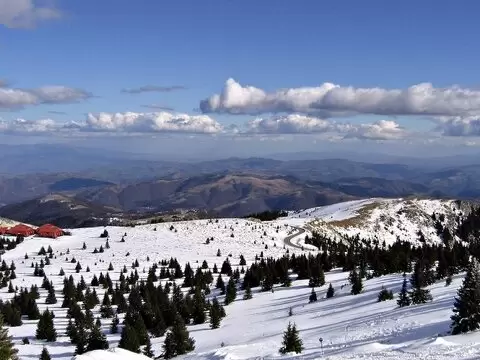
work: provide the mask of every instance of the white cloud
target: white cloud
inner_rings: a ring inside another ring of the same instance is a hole
[[[214,134],[222,131],[222,126],[212,118],[206,115],[202,115],[174,114],[166,112],[140,113],[127,112],[125,113],[110,113],[88,114],[84,130],[119,132],[136,132],[140,133],[149,132],[172,132],[195,133]]]
[[[443,135],[448,136],[466,136],[464,137],[473,136],[480,136],[480,116],[469,116],[463,117],[459,116],[457,117],[443,117],[437,118],[439,125],[437,129],[442,131]]]
[[[403,128],[397,123],[391,120],[381,120],[371,124],[350,125],[352,124],[344,125],[339,125],[338,127],[341,133],[344,133],[346,138],[353,138],[371,140],[399,140],[407,137],[410,133]]]
[[[37,134],[54,132],[59,130],[59,126],[54,120],[48,119],[44,119],[33,121],[31,121],[19,118],[9,122],[0,120],[0,132],[4,133],[15,134]]]
[[[32,0],[0,0],[0,24],[1,24],[9,28],[33,28],[40,22],[60,18],[62,15],[60,11],[53,6],[50,1],[43,1],[44,5],[42,6],[38,5],[38,1]]]
[[[28,91],[17,89],[4,88],[0,88],[0,108],[15,108],[22,107],[28,105],[33,105],[38,104],[39,100],[37,96]]]
[[[165,112],[149,113],[138,113],[129,112],[125,113],[101,113],[97,114],[89,113],[85,121],[81,122],[57,122],[51,119],[46,119],[30,121],[22,119],[18,119],[11,121],[0,120],[0,133],[23,134],[44,134],[49,133],[59,135],[77,135],[89,133],[97,133],[127,135],[153,133],[179,133],[202,134],[216,134],[223,131],[223,127],[217,122],[208,116],[205,115],[193,116],[185,114],[173,114]]]
[[[243,134],[316,134],[327,133],[339,139],[349,138],[353,138],[369,140],[398,140],[406,137],[411,134],[403,128],[397,122],[390,120],[382,120],[368,124],[339,123],[331,120],[327,120],[309,116],[296,114],[292,114],[285,116],[277,116],[269,118],[257,118],[248,122],[246,128]]]
[[[57,104],[66,103],[71,103],[88,99],[93,95],[85,90],[75,88],[71,88],[63,86],[46,86],[36,89],[30,90],[31,93],[36,95],[41,103]]]
[[[200,109],[205,113],[255,114],[270,113],[293,113],[297,112],[318,115],[323,117],[350,114],[407,115],[445,115],[450,116],[480,113],[480,91],[462,88],[455,86],[444,88],[435,88],[431,83],[422,83],[403,89],[364,88],[344,87],[327,82],[317,87],[306,87],[286,89],[270,92],[250,86],[243,86],[232,79],[228,79],[221,93],[200,102]]]
[[[72,103],[86,100],[92,96],[92,94],[84,90],[62,86],[45,86],[34,89],[17,89],[5,87],[0,87],[0,108],[13,109],[31,105],[48,104],[59,104]]]
[[[302,134],[321,133],[334,130],[335,124],[327,120],[296,114],[289,114],[291,115],[268,118],[257,118],[248,122],[247,127],[247,132],[252,133],[260,133],[264,134],[273,133],[277,134],[281,133],[286,134]]]

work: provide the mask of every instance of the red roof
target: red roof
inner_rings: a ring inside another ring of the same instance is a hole
[[[8,230],[8,234],[15,235],[21,235],[25,236],[32,235],[35,233],[35,230],[32,228],[24,224],[18,224],[13,227],[9,229]]]
[[[55,226],[51,224],[45,224],[41,226],[37,229],[37,232],[40,232],[44,230],[58,230],[63,232],[63,230],[58,227]]]
[[[8,230],[8,228],[6,227],[0,227],[0,235],[6,234],[6,233]]]
[[[39,236],[44,237],[48,237],[55,238],[63,235],[63,230],[51,224],[47,224],[40,226],[36,231]]]

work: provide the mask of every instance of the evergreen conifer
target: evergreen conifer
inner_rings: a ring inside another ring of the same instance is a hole
[[[284,333],[282,345],[284,345],[280,349],[280,354],[285,354],[290,352],[301,353],[303,349],[303,343],[299,336],[299,333],[294,322],[293,326],[290,322],[287,329]]]
[[[472,258],[467,268],[467,272],[461,287],[458,291],[458,297],[455,298],[454,309],[453,308],[454,315],[451,316],[452,323],[451,326],[451,331],[453,335],[473,331],[480,328],[480,267],[478,261],[474,258]]]

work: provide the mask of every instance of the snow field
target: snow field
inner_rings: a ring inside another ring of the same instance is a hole
[[[463,278],[462,274],[455,276],[451,285],[445,288],[443,281],[429,286],[434,301],[423,305],[398,308],[395,300],[377,303],[377,295],[383,286],[397,294],[402,284],[402,274],[390,275],[364,281],[364,292],[355,296],[351,295],[346,274],[337,269],[326,274],[326,285],[316,289],[319,302],[308,304],[310,289],[306,280],[294,281],[291,288],[275,287],[274,293],[253,289],[253,299],[244,301],[242,291],[238,291],[237,300],[225,308],[227,314],[219,329],[211,330],[208,323],[187,327],[196,342],[196,351],[179,358],[212,360],[231,359],[278,359],[283,333],[289,321],[296,322],[306,350],[300,355],[285,355],[283,359],[397,359],[432,359],[467,360],[480,359],[480,333],[452,336],[448,335],[454,298]],[[242,253],[249,265],[262,250],[266,257],[280,257],[287,251],[283,249],[283,239],[297,231],[286,225],[299,226],[295,218],[286,217],[275,221],[262,223],[241,219],[226,219],[144,225],[133,228],[121,227],[108,227],[110,248],[99,254],[92,254],[93,249],[105,245],[106,239],[99,237],[104,228],[72,229],[72,235],[56,239],[28,238],[16,248],[3,256],[8,265],[15,260],[17,279],[13,280],[13,286],[29,287],[33,284],[41,285],[42,278],[33,276],[32,262],[39,262],[44,256],[36,256],[40,248],[51,246],[56,256],[44,270],[48,278],[54,282],[58,304],[48,306],[56,315],[54,322],[59,336],[56,343],[45,343],[52,357],[58,359],[71,359],[74,348],[64,333],[67,322],[65,309],[61,309],[63,277],[57,275],[62,267],[67,277],[71,274],[77,282],[82,274],[88,284],[94,275],[105,274],[111,261],[115,269],[109,273],[113,282],[117,280],[125,264],[130,275],[132,262],[138,259],[140,266],[137,270],[141,278],[146,278],[148,268],[155,262],[176,257],[183,268],[188,261],[194,270],[206,260],[211,269],[215,263],[219,269],[228,255],[233,268],[238,267],[239,257]],[[35,340],[36,321],[24,320],[23,326],[9,329],[22,359],[37,359],[45,342]],[[80,356],[76,360],[138,360],[133,355],[120,351],[95,352]],[[413,205],[430,215],[434,211],[450,206],[448,202],[415,201]],[[360,209],[354,201],[347,204],[338,204],[330,209],[338,219]],[[388,216],[396,216],[403,221],[410,221],[407,215],[397,214],[405,206],[390,200],[386,205]],[[102,319],[102,328],[113,349],[117,344],[121,333],[109,334],[110,319]],[[161,354],[164,337],[152,339],[152,347],[156,355]],[[47,308],[45,304],[46,290],[40,289],[41,298],[37,302],[40,312]],[[324,299],[330,281],[337,292],[332,299]],[[75,257],[83,267],[79,274],[74,271],[75,265],[66,260]],[[292,244],[301,246],[305,234],[292,237]],[[13,296],[5,288],[0,290],[0,299],[8,299]],[[101,302],[104,292],[103,288],[95,288]],[[22,337],[28,337],[31,345],[22,345]],[[298,248],[288,247],[290,253],[302,253]],[[96,318],[100,310],[98,305],[93,311]],[[381,218],[373,210],[370,218]],[[213,241],[206,245],[206,239],[213,237]],[[217,249],[221,250],[221,257],[216,257]],[[291,306],[293,314],[290,318],[288,312]],[[83,241],[87,246],[87,250],[82,250]],[[124,232],[126,242],[120,242]],[[24,261],[25,252],[31,257]],[[87,265],[92,270],[85,273]],[[320,336],[323,340],[322,347],[319,341]],[[222,275],[225,282],[229,278]]]
[[[137,268],[140,278],[146,278],[149,266],[164,259],[176,258],[183,268],[188,261],[194,270],[202,265],[203,259],[208,262],[210,269],[216,264],[219,270],[223,262],[228,256],[233,269],[238,267],[240,254],[244,256],[248,265],[263,251],[265,257],[280,257],[287,252],[283,248],[283,238],[292,230],[286,226],[272,223],[260,223],[239,219],[222,219],[217,222],[208,220],[155,224],[132,227],[108,227],[110,249],[105,248],[106,238],[99,238],[104,229],[100,227],[71,230],[73,236],[66,236],[56,239],[29,237],[13,250],[6,252],[2,258],[9,266],[12,260],[15,261],[17,278],[12,281],[14,286],[30,288],[33,284],[39,285],[40,297],[36,302],[41,313],[47,308],[45,301],[48,292],[40,288],[43,277],[34,277],[31,265],[46,257],[37,255],[42,246],[46,249],[51,245],[54,255],[51,264],[44,267],[45,275],[52,281],[56,291],[57,303],[48,307],[56,316],[54,321],[58,336],[56,343],[46,343],[49,353],[57,359],[71,359],[74,349],[65,333],[67,323],[66,310],[61,308],[63,297],[61,293],[64,277],[58,275],[62,267],[66,277],[72,275],[77,283],[82,275],[88,285],[94,275],[109,273],[113,283],[117,281],[125,264],[128,271],[127,276],[133,271],[132,264],[137,258],[141,267]],[[22,326],[9,328],[9,332],[18,348],[21,359],[37,359],[45,342],[35,340],[35,335],[37,320],[24,319]],[[102,329],[106,335],[111,347],[118,343],[121,334],[109,334],[110,319],[102,319]],[[14,296],[5,288],[0,290],[0,299],[5,300],[10,299]],[[78,274],[75,270],[76,264],[69,261],[74,257],[80,263],[83,269]],[[101,302],[104,294],[103,287],[96,287],[96,291]],[[161,351],[162,337],[154,349],[158,355]],[[98,250],[102,245],[106,251],[102,253],[93,254],[94,247]],[[25,337],[29,338],[31,345],[23,345],[21,340]],[[95,318],[99,313],[99,305],[93,311]],[[110,261],[114,267],[114,271],[108,271]],[[289,252],[302,252],[299,250],[290,248]],[[119,242],[126,232],[125,242]],[[221,252],[221,257],[216,257],[218,248]],[[82,249],[84,241],[87,246],[87,250]],[[213,238],[210,243],[206,244],[207,238]],[[30,259],[23,259],[27,253]],[[88,265],[90,272],[85,272]],[[229,278],[223,275],[224,281]]]

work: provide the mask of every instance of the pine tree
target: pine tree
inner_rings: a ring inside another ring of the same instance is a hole
[[[55,295],[55,291],[53,287],[54,286],[51,286],[48,291],[48,295],[47,295],[45,303],[48,304],[56,304],[57,302],[56,296]]]
[[[36,338],[41,340],[45,340],[49,342],[56,341],[57,336],[53,321],[53,314],[47,308],[41,316],[39,321],[37,325]]]
[[[117,315],[115,314],[114,318],[113,318],[110,326],[110,330],[111,334],[115,334],[119,332],[118,331],[119,319]]]
[[[349,279],[352,286],[351,291],[351,295],[356,295],[362,292],[363,288],[363,283],[362,279],[357,272],[355,268],[350,272]]]
[[[163,352],[162,357],[165,359],[170,359],[176,356],[175,340],[173,334],[169,330],[166,335],[163,346]]]
[[[386,300],[391,300],[394,298],[393,293],[393,292],[388,290],[384,287],[382,285],[382,288],[378,296],[377,301],[377,302],[388,301]]]
[[[86,352],[86,350],[88,343],[88,337],[84,325],[80,323],[76,325],[76,339],[75,337],[76,343],[75,355],[80,355]]]
[[[192,313],[193,323],[196,324],[200,324],[204,323],[206,319],[205,308],[205,298],[201,292],[201,291],[198,287],[195,292],[195,294],[193,298],[193,306]]]
[[[317,300],[317,296],[315,291],[312,287],[311,293],[309,297],[309,303],[316,302]]]
[[[413,287],[409,295],[411,300],[412,304],[422,304],[432,300],[432,297],[429,290],[424,288],[427,284],[424,261],[419,260],[415,265],[413,274],[410,281]]]
[[[299,336],[299,333],[294,322],[293,326],[290,322],[287,329],[284,333],[282,345],[284,345],[280,349],[280,353],[282,354],[291,353],[289,352],[301,353],[303,349],[303,343]]]
[[[245,289],[245,291],[243,296],[243,300],[247,300],[252,299],[252,293],[251,289],[249,285],[248,284],[246,288]]]
[[[118,347],[137,353],[139,353],[140,349],[140,343],[136,333],[135,329],[127,323],[123,329]]]
[[[472,258],[467,268],[467,272],[461,287],[458,291],[458,297],[455,298],[454,309],[453,308],[454,315],[451,316],[452,323],[451,326],[451,331],[453,335],[473,331],[480,328],[480,266],[478,262],[475,258]]]
[[[319,264],[315,262],[312,267],[311,270],[312,275],[310,276],[309,283],[309,287],[320,287],[324,285],[325,283],[325,276],[322,268]]]
[[[0,359],[5,359],[18,360],[17,353],[19,351],[15,348],[11,338],[8,333],[8,329],[4,328],[3,315],[0,314]]]
[[[211,305],[209,312],[210,322],[210,327],[213,329],[219,328],[221,320],[222,316],[221,306],[218,301],[217,298],[214,298]]]
[[[195,347],[195,342],[193,338],[189,337],[189,333],[181,316],[177,313],[175,317],[174,323],[172,329],[167,333],[164,344],[164,351],[163,358],[168,359],[178,355],[182,355],[187,353],[193,351]]]
[[[234,301],[236,298],[237,291],[235,282],[234,282],[233,278],[230,278],[228,284],[227,284],[225,300],[225,305],[227,305]]]
[[[50,354],[49,353],[46,347],[45,348],[44,346],[41,354],[39,358],[41,360],[51,360]]]
[[[451,285],[452,281],[452,276],[449,272],[446,278],[445,285],[446,286],[447,286]]]
[[[404,272],[403,278],[403,282],[401,290],[398,297],[397,303],[399,307],[403,307],[411,305],[411,301],[408,292],[408,285],[406,275]]]
[[[150,337],[147,338],[147,343],[144,349],[143,350],[143,355],[147,356],[145,357],[153,358],[155,357],[154,353],[152,349],[151,340],[150,342]]]
[[[106,349],[110,348],[107,340],[105,334],[103,334],[99,326],[94,326],[88,337],[88,341],[86,350],[89,351]]]
[[[221,294],[225,294],[225,285],[223,280],[221,274],[220,274],[217,279],[216,285],[216,289],[220,289],[221,290]]]
[[[331,283],[330,283],[326,294],[326,298],[332,298],[334,296],[335,292],[335,291]]]

